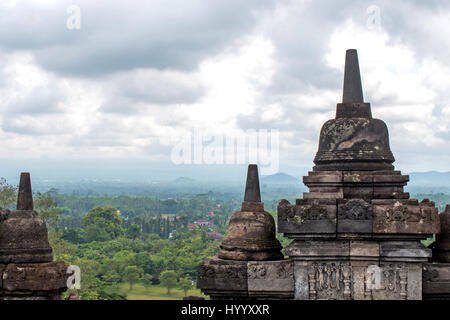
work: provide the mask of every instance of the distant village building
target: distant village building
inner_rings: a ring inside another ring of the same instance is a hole
[[[209,221],[202,219],[198,219],[200,220],[194,221],[194,224],[199,225],[197,226],[203,227],[212,226],[212,222],[211,224]]]
[[[222,241],[223,235],[219,233],[215,232],[208,232],[207,234],[209,239],[216,241]]]
[[[200,229],[200,226],[196,224],[190,223],[187,225],[187,228],[192,230],[196,229]]]

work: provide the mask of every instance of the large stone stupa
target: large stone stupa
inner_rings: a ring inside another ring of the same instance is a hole
[[[426,200],[421,202],[411,198],[403,189],[410,177],[393,168],[394,158],[390,149],[387,125],[381,120],[372,118],[370,104],[364,102],[357,54],[356,50],[348,50],[346,54],[343,101],[337,105],[336,118],[326,122],[321,129],[318,151],[314,160],[315,166],[303,180],[309,191],[303,194],[303,199],[298,199],[294,205],[282,199],[278,208],[278,222],[279,232],[294,240],[284,251],[294,261],[295,285],[295,299],[354,299],[361,300],[422,299],[422,265],[431,258],[431,251],[420,242],[440,232],[438,211],[433,202]]]

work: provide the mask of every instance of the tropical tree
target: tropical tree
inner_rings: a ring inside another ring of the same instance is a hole
[[[124,231],[122,227],[122,220],[118,216],[118,210],[110,206],[104,207],[96,207],[88,211],[87,215],[83,218],[83,222],[85,226],[86,238],[88,242],[97,241],[106,241],[114,239],[119,236],[123,235]]]
[[[17,187],[12,185],[8,184],[4,178],[0,178],[0,207],[7,209],[10,209],[14,205],[17,200]]]
[[[150,287],[152,285],[152,281],[153,277],[149,274],[144,274],[141,279],[142,283],[145,287]]]
[[[130,291],[132,290],[133,284],[137,282],[141,277],[143,273],[143,269],[136,266],[127,266],[124,271],[123,280],[129,282],[130,287]]]
[[[55,197],[57,193],[57,189],[52,189],[47,192],[43,193],[37,192],[34,198],[34,208],[38,211],[39,215],[49,226],[53,227],[58,221],[59,217],[65,210],[59,207],[58,206],[55,200]]]
[[[175,271],[171,270],[166,270],[161,273],[159,279],[161,284],[167,288],[167,294],[170,295],[170,290],[177,285],[177,275]]]
[[[183,278],[182,277],[179,281],[179,285],[180,287],[184,292],[184,296],[187,296],[187,292],[191,289],[192,289],[193,284],[192,279],[191,279],[187,276]]]
[[[140,226],[136,224],[131,224],[126,231],[126,235],[128,238],[135,239],[140,236]]]

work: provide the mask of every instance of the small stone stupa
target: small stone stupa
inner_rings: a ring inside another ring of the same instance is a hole
[[[292,263],[284,259],[281,252],[282,246],[276,238],[276,228],[274,219],[269,213],[264,211],[264,205],[261,201],[258,171],[257,165],[249,164],[244,199],[242,203],[241,211],[234,213],[230,219],[228,234],[221,244],[221,250],[216,258],[204,260],[198,269],[198,278],[197,285],[213,299],[245,299],[252,298],[277,299],[293,297],[293,282]],[[270,287],[265,287],[266,281],[272,282]]]
[[[0,299],[29,299],[34,300],[38,299],[51,300],[60,299],[62,292],[67,289],[67,280],[70,275],[66,273],[67,265],[62,262],[53,262],[52,249],[49,244],[47,234],[47,228],[45,222],[38,217],[38,213],[34,211],[30,177],[29,173],[21,173],[16,211],[1,210],[0,215]]]
[[[273,218],[269,213],[264,211],[264,205],[261,201],[258,171],[257,165],[251,164],[248,169],[244,201],[242,205],[241,211],[234,213],[230,219],[228,235],[221,244],[221,250],[218,255],[219,258],[227,260],[252,260],[256,261],[273,260],[278,260],[284,258],[280,251],[282,248],[280,243],[276,238],[276,231],[275,222]]]

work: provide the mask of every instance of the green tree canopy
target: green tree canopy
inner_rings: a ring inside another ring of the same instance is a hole
[[[118,210],[110,206],[104,207],[96,207],[88,211],[87,215],[83,218],[83,222],[85,226],[86,230],[86,239],[88,242],[95,241],[106,241],[114,239],[124,234],[124,231],[122,227],[122,220],[118,216]]]
[[[192,289],[193,284],[191,279],[187,276],[183,278],[182,277],[179,281],[179,284],[180,288],[184,291],[184,295],[187,296],[187,292],[191,289]]]
[[[132,289],[133,284],[137,282],[141,277],[143,273],[143,272],[142,268],[135,266],[127,266],[124,271],[123,280],[129,282],[130,286],[130,292]]]
[[[0,178],[0,207],[5,208],[3,209],[8,209],[12,208],[15,204],[17,200],[17,192],[18,188],[15,186],[8,184],[4,178]]]
[[[139,237],[141,230],[139,225],[135,224],[131,224],[126,231],[126,235],[128,238],[135,239],[138,237]]]
[[[58,221],[59,217],[65,210],[61,208],[59,208],[54,198],[57,193],[57,189],[52,189],[47,192],[43,193],[37,192],[34,198],[34,206],[37,211],[39,215],[49,226],[53,227]]]
[[[167,271],[163,271],[160,275],[160,281],[163,286],[167,287],[167,292],[169,296],[170,294],[170,290],[177,285],[177,275],[175,271],[171,270],[165,270]]]
[[[142,282],[145,287],[150,287],[152,285],[152,281],[153,277],[149,274],[144,274],[141,279]]]

